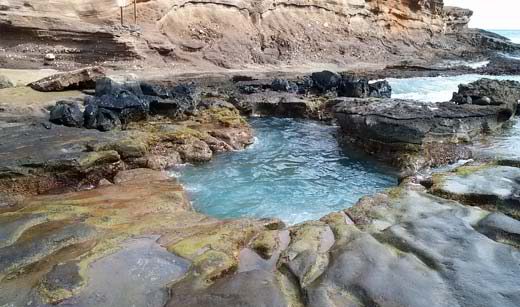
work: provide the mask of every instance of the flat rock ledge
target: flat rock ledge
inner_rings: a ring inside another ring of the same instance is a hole
[[[453,101],[438,103],[426,103],[418,101],[384,98],[337,98],[328,103],[334,106],[333,111],[343,133],[339,135],[345,143],[349,143],[412,174],[423,168],[443,165],[471,157],[471,151],[465,146],[486,135],[497,132],[515,116],[520,98],[520,83],[512,81],[499,81],[487,79],[481,79],[472,83],[459,86],[459,91],[453,95]]]
[[[477,166],[466,166],[448,173],[436,174],[430,179],[411,177],[386,192],[363,198],[352,208],[330,214],[317,221],[311,221],[285,228],[278,220],[237,220],[221,221],[192,211],[181,186],[175,180],[158,171],[139,169],[120,172],[112,182],[93,189],[56,195],[43,195],[26,198],[15,207],[4,208],[0,216],[0,304],[46,306],[59,303],[65,306],[87,306],[93,302],[107,306],[126,306],[130,304],[156,306],[390,306],[516,306],[520,300],[518,289],[520,279],[520,223],[510,211],[520,176],[520,168],[502,165],[498,163]],[[124,279],[112,277],[126,271],[143,272]],[[487,205],[476,203],[472,199],[487,199]],[[104,287],[100,284],[107,280],[111,283]]]
[[[471,157],[471,153],[464,145],[470,144],[475,139],[486,134],[499,131],[512,117],[515,111],[504,105],[499,106],[459,105],[450,102],[435,104],[430,104],[412,100],[337,98],[335,102],[335,114],[343,133],[340,137],[347,143],[351,143],[367,152],[400,168],[411,170],[412,173],[422,168],[430,166],[437,166],[455,162],[460,159],[467,159]]]

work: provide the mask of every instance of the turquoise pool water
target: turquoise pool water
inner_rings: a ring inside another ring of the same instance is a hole
[[[204,213],[221,218],[253,217],[257,218],[276,217],[290,224],[298,223],[306,220],[317,219],[327,214],[353,205],[362,197],[395,185],[397,181],[392,171],[364,157],[340,150],[335,137],[336,127],[310,121],[274,118],[253,118],[250,122],[255,130],[256,138],[255,144],[244,151],[227,153],[217,155],[212,162],[200,165],[186,165],[172,171],[184,184],[195,208]],[[393,98],[407,98],[430,102],[449,100],[460,83],[473,82],[485,76],[475,74],[449,77],[396,79],[388,79],[393,88]],[[520,123],[516,122],[513,127],[500,136],[493,137],[488,144],[479,144],[478,151],[483,154],[497,156],[512,155],[510,148],[518,149],[513,152],[520,152]],[[493,76],[498,79],[510,79],[520,81],[520,76]]]
[[[361,159],[354,154],[345,152],[340,149],[335,138],[336,127],[310,121],[274,118],[253,118],[250,122],[255,131],[256,143],[244,151],[218,154],[211,163],[196,166],[186,165],[174,171],[186,188],[194,206],[197,210],[206,214],[221,218],[253,217],[257,218],[276,217],[289,224],[293,224],[312,219],[317,219],[327,214],[353,205],[361,197],[395,185],[397,181],[391,171],[373,162]]]

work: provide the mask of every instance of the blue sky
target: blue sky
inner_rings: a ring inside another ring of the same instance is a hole
[[[487,29],[520,29],[520,0],[492,0],[494,1],[486,0],[444,0],[445,5],[457,6],[472,9],[474,12],[474,16],[469,26],[472,27]]]

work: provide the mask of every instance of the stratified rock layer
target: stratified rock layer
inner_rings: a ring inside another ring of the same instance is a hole
[[[465,29],[472,12],[450,8],[444,9],[443,0],[373,1],[358,0],[338,1],[263,0],[259,1],[242,0],[202,1],[179,0],[157,1],[137,1],[138,23],[133,25],[134,14],[131,2],[124,8],[125,28],[119,25],[119,8],[114,1],[89,0],[76,3],[70,0],[47,1],[39,0],[27,4],[21,0],[14,0],[0,6],[0,29],[3,35],[0,45],[4,50],[0,55],[0,60],[8,65],[40,66],[44,63],[58,66],[102,63],[120,66],[130,63],[135,67],[151,67],[164,68],[164,61],[186,66],[236,68],[251,64],[328,63],[343,65],[353,63],[369,63],[382,65],[402,61],[402,56],[426,62],[445,56],[458,56],[462,53],[486,53],[479,44],[489,49],[515,50],[515,46],[504,39],[481,32]],[[54,55],[54,61],[44,61],[48,52]]]

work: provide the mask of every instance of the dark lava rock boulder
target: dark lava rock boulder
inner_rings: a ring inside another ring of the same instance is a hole
[[[365,98],[369,96],[370,92],[369,82],[365,79],[361,79],[357,80],[352,78],[342,78],[339,83],[338,90],[337,88],[338,96],[343,97],[348,97]]]
[[[140,83],[136,81],[128,81],[120,83],[108,77],[100,79],[96,82],[95,95],[97,96],[112,95],[116,95],[124,91],[129,92],[137,96],[142,96],[143,92]]]
[[[143,97],[139,97],[126,90],[122,90],[115,94],[108,94],[88,100],[86,106],[85,114],[84,115],[86,128],[94,128],[96,127],[102,131],[107,131],[117,127],[122,124],[123,129],[129,122],[146,119],[150,110],[150,105],[148,100]]]
[[[53,123],[70,127],[82,127],[83,123],[83,115],[77,102],[73,101],[58,101],[51,111],[49,120]]]
[[[171,96],[170,92],[165,88],[159,85],[147,82],[141,82],[140,84],[140,88],[143,95],[164,98],[162,99],[170,98]]]
[[[318,72],[312,73],[311,78],[313,82],[313,86],[322,93],[330,91],[335,91],[338,86],[339,86],[341,78],[339,74],[329,71]]]
[[[302,78],[297,80],[296,83],[297,89],[298,87],[297,93],[300,94],[306,94],[311,91],[314,85],[313,79],[309,76],[305,76]]]
[[[98,80],[97,80],[95,88],[95,94],[96,96],[100,96],[107,95],[115,93],[119,93],[123,88],[121,84],[117,82],[110,78],[102,78]]]
[[[149,97],[150,107],[150,111],[152,114],[161,115],[172,117],[176,117],[185,114],[189,114],[195,112],[200,102],[200,90],[193,84],[179,84],[170,91],[170,98],[164,99],[156,97]]]
[[[461,84],[457,93],[454,93],[452,101],[458,104],[467,104],[469,103],[479,105],[493,105],[495,106],[504,105],[511,110],[511,114],[515,114],[517,109],[518,102],[520,99],[520,82],[506,80],[502,81],[484,78],[469,84]]]
[[[358,133],[386,142],[400,142],[420,144],[427,138],[434,140],[457,136],[467,140],[484,132],[497,130],[508,118],[501,118],[500,113],[509,111],[506,106],[493,106],[459,105],[448,103],[429,104],[411,100],[366,98],[368,99],[344,98],[337,99],[339,103],[335,106],[335,111],[343,128],[353,128]]]
[[[281,79],[277,78],[272,81],[271,86],[271,90],[281,92],[297,92],[299,87],[295,84],[285,79]]]
[[[91,101],[87,100],[85,102],[85,109],[83,114],[84,120],[84,127],[90,129],[96,129],[97,127],[97,123],[98,111],[99,109],[97,105],[94,101],[90,100]]]
[[[346,76],[341,79],[337,90],[338,96],[343,97],[366,98],[366,97],[383,98],[391,98],[392,90],[390,84],[386,81],[378,81],[373,83],[369,83],[368,79],[358,79],[354,77],[350,76]]]
[[[105,70],[101,67],[89,67],[67,72],[58,73],[29,84],[30,87],[35,90],[44,92],[59,91],[75,89],[92,89],[96,87],[96,82],[97,80],[105,77]]]
[[[97,128],[101,131],[109,131],[121,126],[121,121],[118,114],[115,112],[111,110],[103,108],[99,108],[96,119],[96,124]]]
[[[386,81],[379,81],[372,83],[369,84],[369,97],[380,98],[391,98],[392,93],[392,89],[388,81],[384,80]]]
[[[121,111],[128,108],[137,109],[143,112],[147,112],[149,110],[149,106],[147,101],[142,99],[130,92],[125,90],[121,90],[118,94],[104,95],[95,99],[96,103],[100,108],[104,108],[114,110]]]

